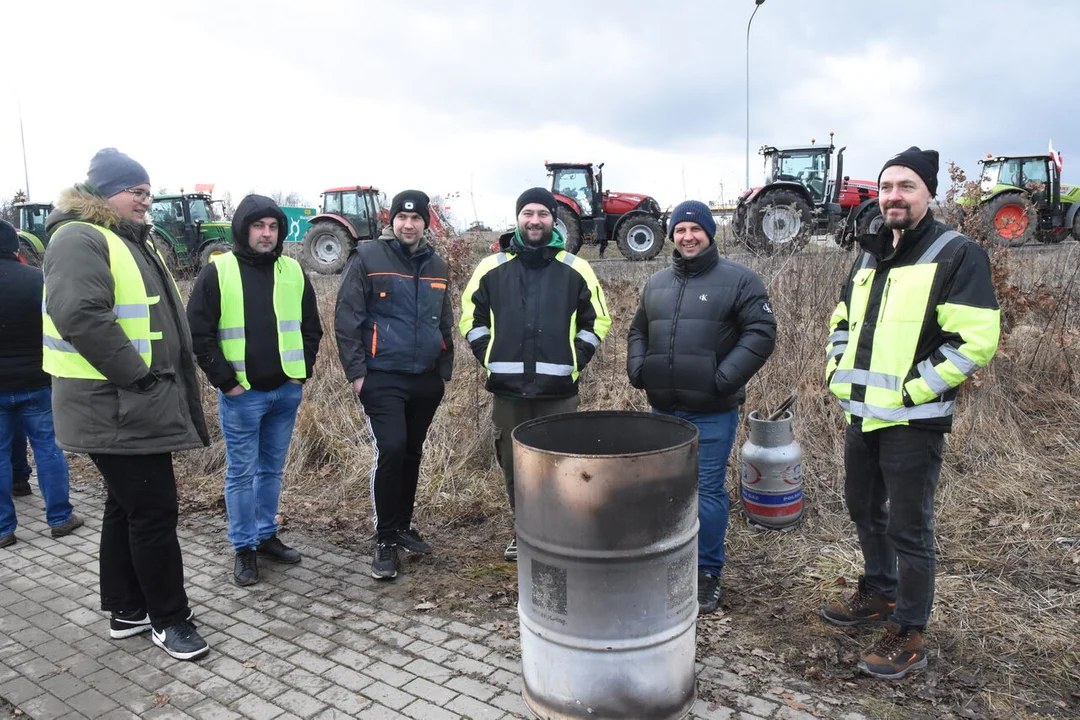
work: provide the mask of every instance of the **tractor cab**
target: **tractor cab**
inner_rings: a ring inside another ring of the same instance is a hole
[[[980,161],[983,167],[980,188],[983,195],[995,195],[1003,191],[1020,189],[1029,192],[1036,206],[1052,209],[1060,205],[1061,197],[1060,177],[1056,165],[1050,155],[1035,155],[1031,156],[998,156],[985,159]]]
[[[552,178],[552,193],[557,196],[562,196],[574,202],[582,218],[590,218],[596,215],[603,215],[602,162],[594,173],[592,163],[546,163],[545,165]]]
[[[357,239],[370,239],[378,237],[382,229],[380,192],[377,188],[366,186],[354,186],[327,190],[322,195],[323,200],[321,214],[337,216],[348,224]]]
[[[214,202],[209,194],[200,193],[156,195],[151,204],[150,212],[153,223],[157,229],[166,233],[177,255],[183,255],[182,249],[192,253],[196,252],[204,242],[204,236],[212,235],[214,240],[226,241],[230,236],[231,231],[223,217],[219,217],[220,210],[215,210]],[[207,225],[213,227],[215,231],[209,234]]]
[[[760,153],[765,157],[766,171],[766,185],[781,182],[792,182],[800,184],[805,187],[814,205],[824,204],[829,197],[830,183],[830,168],[833,145],[827,146],[780,148],[768,146],[761,148]]]
[[[16,229],[29,233],[37,237],[42,238],[46,236],[45,221],[53,209],[52,203],[35,203],[23,201],[13,204],[18,211]]]

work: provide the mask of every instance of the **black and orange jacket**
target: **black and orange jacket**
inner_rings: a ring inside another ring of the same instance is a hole
[[[366,376],[369,370],[402,374],[419,374],[436,370],[444,380],[450,380],[453,366],[453,313],[449,291],[448,268],[444,260],[427,244],[411,254],[387,229],[377,240],[360,243],[348,261],[340,283],[335,310],[335,329],[340,359],[347,378],[350,382]]]

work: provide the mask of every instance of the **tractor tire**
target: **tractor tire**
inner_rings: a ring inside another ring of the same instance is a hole
[[[582,238],[579,218],[570,208],[564,205],[558,205],[557,210],[556,221],[555,226],[563,236],[565,241],[565,250],[570,253],[577,254],[580,250],[582,243]]]
[[[34,246],[30,242],[19,236],[19,256],[27,265],[41,269],[43,262],[43,254],[40,254]]]
[[[877,234],[881,229],[884,224],[884,219],[879,205],[875,203],[863,211],[856,221],[856,236],[861,235],[870,235]]]
[[[177,274],[177,262],[175,253],[173,247],[166,237],[157,232],[151,232],[152,241],[155,248],[161,257],[168,271],[175,278]]]
[[[199,257],[200,268],[205,267],[211,263],[216,256],[232,251],[232,246],[227,243],[220,241],[215,241],[207,244],[200,250]]]
[[[343,269],[355,243],[348,230],[343,226],[335,222],[319,222],[307,230],[302,241],[302,262],[306,269],[320,274],[331,275],[340,273]]]
[[[616,243],[621,254],[628,260],[650,260],[658,255],[663,248],[666,240],[665,228],[657,218],[642,214],[625,219],[620,225],[616,233]]]
[[[811,206],[805,199],[793,191],[782,189],[778,189],[760,194],[748,212],[747,244],[754,251],[769,255],[781,253],[792,254],[796,252],[807,244],[813,231],[813,219]]]
[[[1019,247],[1034,239],[1036,235],[1038,223],[1035,208],[1028,198],[1016,191],[998,195],[983,205],[980,211],[980,229],[994,244],[1011,247]]]
[[[1071,230],[1073,239],[1079,241],[1080,241],[1080,212],[1077,212],[1073,219],[1073,222]]]

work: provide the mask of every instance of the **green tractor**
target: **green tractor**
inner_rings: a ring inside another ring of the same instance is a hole
[[[1048,154],[1020,156],[992,156],[980,161],[983,167],[981,179],[978,217],[985,232],[996,243],[1013,247],[1021,246],[1033,240],[1045,243],[1055,243],[1066,239],[1070,232],[1080,240],[1080,186],[1062,185],[1058,165],[1054,157]]]
[[[52,203],[40,203],[28,202],[23,195],[13,206],[17,213],[16,229],[19,237],[21,256],[27,264],[37,267],[41,267],[46,247],[48,243],[48,236],[45,229],[46,219],[53,209]]]
[[[155,246],[172,272],[182,271],[195,272],[210,262],[213,257],[232,250],[231,223],[226,219],[221,201],[214,201],[208,192],[184,193],[181,189],[181,193],[155,196],[150,209],[153,224],[152,237]]]

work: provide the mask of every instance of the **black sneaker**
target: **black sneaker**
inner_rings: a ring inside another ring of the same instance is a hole
[[[13,532],[2,536],[0,536],[0,548],[8,547],[15,544],[18,540]]]
[[[259,574],[257,564],[257,555],[256,550],[249,548],[236,552],[234,566],[234,582],[239,586],[249,586],[258,582],[259,578]]]
[[[426,542],[414,527],[404,531],[396,531],[394,539],[397,546],[403,548],[410,553],[419,554],[431,554],[432,550],[431,546]]]
[[[152,626],[148,613],[142,609],[128,611],[112,612],[110,618],[110,637],[114,639],[127,638],[151,630]],[[194,619],[194,611],[189,609],[188,622]]]
[[[518,557],[518,552],[517,539],[515,534],[510,540],[504,552],[504,560],[511,562],[516,562]]]
[[[371,569],[371,576],[376,579],[383,580],[390,580],[396,577],[400,563],[397,552],[396,546],[389,542],[381,541],[377,543],[374,553]]]
[[[295,564],[301,562],[301,554],[296,550],[285,545],[275,534],[259,542],[256,548],[257,554],[262,557],[281,563],[288,564]]]
[[[205,640],[201,637],[190,620],[183,620],[161,631],[152,630],[152,641],[167,652],[172,657],[181,660],[192,660],[200,657],[208,653],[209,647]]]
[[[720,576],[702,570],[698,570],[698,589],[699,615],[704,615],[709,614],[717,610],[719,606],[722,593],[720,585]]]
[[[22,482],[15,482],[12,486],[12,496],[17,497],[28,496],[32,494],[32,490],[29,481],[24,481]]]

